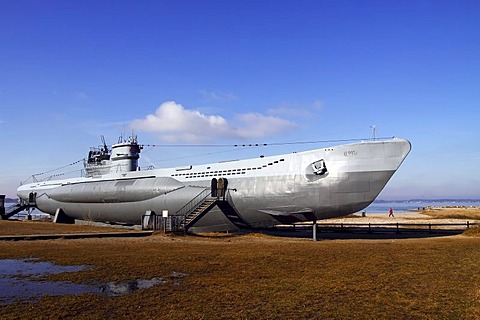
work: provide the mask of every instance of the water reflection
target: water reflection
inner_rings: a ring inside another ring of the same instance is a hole
[[[78,284],[66,281],[50,281],[40,280],[41,277],[52,274],[56,274],[66,272],[76,272],[90,268],[87,266],[64,266],[56,265],[50,262],[39,262],[33,259],[2,259],[0,262],[0,304],[10,303],[16,300],[35,300],[42,296],[47,294],[54,295],[79,294],[81,293],[92,292],[92,285]]]
[[[165,284],[168,282],[162,278],[151,278],[153,279],[146,280],[140,279],[140,280],[120,282],[119,283],[111,282],[100,286],[99,289],[100,292],[109,296],[116,296],[126,294],[135,291],[135,290],[149,288],[155,285],[160,284]]]
[[[107,295],[112,296],[116,296],[125,294],[130,293],[136,290],[141,289],[149,288],[156,285],[169,283],[170,281],[175,285],[181,285],[180,279],[188,276],[188,274],[179,272],[173,271],[170,276],[166,279],[162,278],[142,279],[138,279],[133,281],[115,282],[111,282],[100,286],[100,292]]]
[[[64,266],[56,265],[50,262],[35,261],[37,259],[2,259],[0,262],[0,274],[3,276],[17,276],[22,275],[35,277],[39,277],[51,274],[56,274],[66,272],[76,272],[88,269],[88,266]]]
[[[0,304],[6,304],[15,302],[16,300],[29,301],[35,301],[44,295],[63,295],[87,293],[95,293],[110,296],[117,296],[127,294],[140,289],[145,289],[157,285],[172,283],[175,285],[180,285],[180,280],[189,275],[187,274],[174,271],[167,279],[162,278],[140,279],[131,281],[113,282],[102,284],[78,284],[67,281],[53,281],[41,280],[40,278],[46,275],[67,272],[76,272],[92,268],[88,266],[62,266],[56,265],[50,262],[39,262],[34,259],[0,259]]]

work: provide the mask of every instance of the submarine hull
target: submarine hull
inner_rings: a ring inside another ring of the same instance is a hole
[[[213,185],[212,180],[223,179],[228,182],[229,202],[242,220],[250,227],[267,227],[282,223],[290,223],[344,216],[364,209],[377,197],[409,153],[411,146],[407,140],[397,138],[389,141],[372,141],[343,145],[297,153],[224,163],[215,163],[178,169],[172,168],[130,172],[67,180],[41,182],[22,186],[16,191],[21,199],[28,199],[34,192],[37,208],[42,211],[53,215],[60,208],[67,216],[77,219],[135,224],[140,224],[142,215],[149,211],[155,211],[158,215],[166,209],[170,215],[180,214],[179,210]],[[238,229],[225,215],[218,204],[192,226],[191,231],[222,231]]]

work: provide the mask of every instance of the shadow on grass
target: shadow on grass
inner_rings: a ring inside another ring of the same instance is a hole
[[[325,228],[319,227],[317,230],[317,240],[358,239],[362,240],[367,239],[377,240],[382,239],[409,239],[414,238],[418,239],[439,237],[459,235],[463,233],[466,229],[435,229],[429,230],[428,228],[424,229],[414,228],[401,228],[397,231],[395,228],[377,227],[366,228],[357,228],[351,227],[340,230],[340,228]],[[313,239],[313,232],[312,228],[276,228],[272,229],[264,229],[259,232],[273,236],[298,238]]]

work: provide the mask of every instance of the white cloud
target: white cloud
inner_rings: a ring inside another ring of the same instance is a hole
[[[314,117],[320,111],[324,108],[324,103],[320,100],[314,100],[312,103],[305,105],[286,103],[284,103],[277,107],[273,108],[269,108],[267,111],[268,114],[276,115],[280,115],[292,117],[298,117],[307,118]]]
[[[325,105],[323,101],[316,99],[313,103],[313,108],[317,110],[323,110],[325,107]]]
[[[205,98],[215,101],[229,101],[236,100],[239,98],[238,97],[231,93],[215,92],[214,91],[200,90],[199,93]]]
[[[293,122],[288,120],[277,117],[271,116],[267,116],[257,113],[238,114],[236,117],[242,125],[233,131],[235,136],[241,138],[256,138],[272,136],[293,128],[296,126]]]
[[[275,115],[279,115],[297,117],[311,117],[312,115],[313,114],[309,111],[298,107],[289,107],[281,106],[283,107],[273,108],[269,108],[267,111],[268,114]]]
[[[160,133],[163,140],[170,141],[188,141],[192,142],[208,140],[206,138],[228,131],[228,125],[226,120],[220,116],[208,116],[197,111],[187,110],[181,105],[173,101],[169,101],[161,104],[154,114],[147,115],[145,119],[139,119],[132,121],[131,126],[136,130],[141,131],[156,132]]]
[[[152,132],[160,134],[160,138],[165,141],[174,142],[200,142],[216,140],[223,138],[246,139],[266,137],[281,133],[293,128],[296,125],[291,121],[273,116],[267,116],[257,113],[238,114],[235,118],[236,124],[230,124],[226,119],[221,116],[215,115],[207,115],[198,111],[187,109],[173,101],[169,101],[161,104],[154,114],[147,115],[144,119],[138,119],[131,122],[131,126],[134,130]]]

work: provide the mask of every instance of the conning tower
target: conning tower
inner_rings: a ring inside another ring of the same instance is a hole
[[[142,147],[143,146],[138,145],[136,136],[133,135],[129,137],[128,141],[123,141],[123,137],[120,137],[118,142],[112,145],[111,150],[109,150],[102,135],[103,146],[99,148],[92,148],[89,153],[87,161],[84,164],[86,177],[99,176],[110,173],[118,173],[134,171],[138,171],[138,161]]]
[[[138,171],[138,161],[140,154],[141,146],[138,145],[136,136],[130,136],[128,141],[121,142],[121,136],[117,144],[112,145],[111,152],[111,159],[110,157],[112,163],[111,172],[121,172]]]

